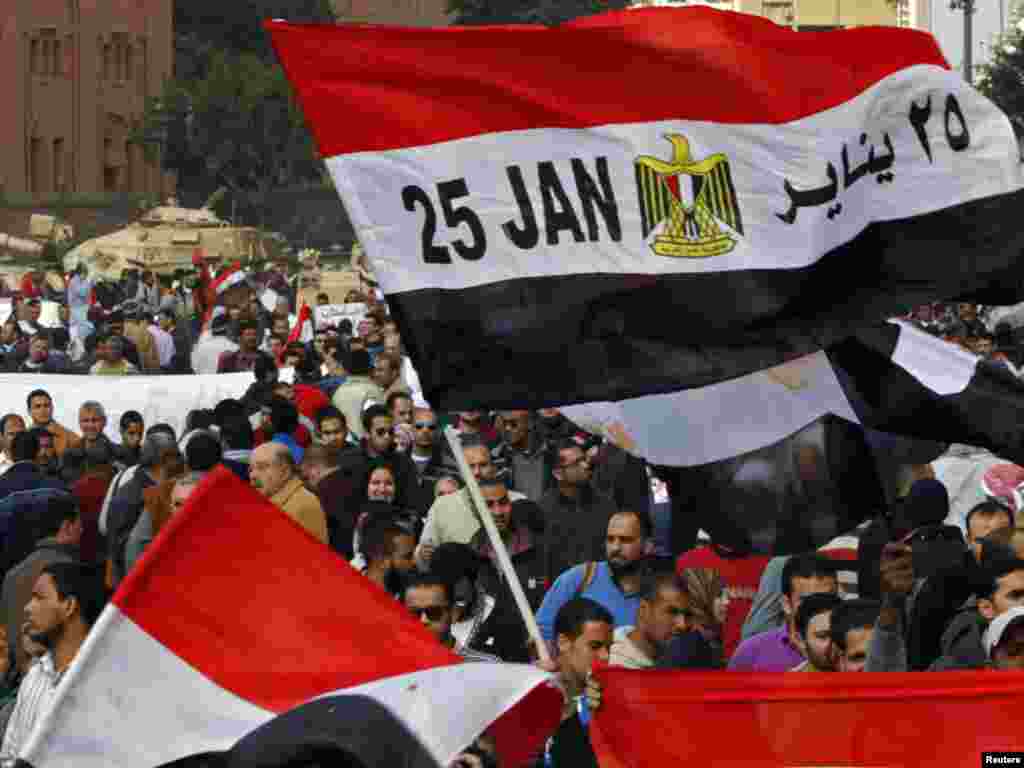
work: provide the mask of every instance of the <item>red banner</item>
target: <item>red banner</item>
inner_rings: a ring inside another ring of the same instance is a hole
[[[591,739],[602,768],[667,768],[671,766],[845,768],[935,766],[950,768],[982,766],[982,752],[1024,750],[1024,675],[1004,672],[776,674],[656,672],[603,669],[597,673],[604,686],[603,705],[592,722]]]

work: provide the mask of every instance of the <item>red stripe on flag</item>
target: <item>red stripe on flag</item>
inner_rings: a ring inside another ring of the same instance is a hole
[[[324,157],[418,146],[495,132],[548,128],[588,128],[600,125],[671,120],[777,124],[803,118],[844,103],[887,76],[917,63],[948,67],[932,35],[912,30],[880,27],[824,32],[796,32],[755,16],[703,8],[652,8],[610,13],[555,28],[525,26],[424,29],[371,26],[309,26],[264,22]],[[358,122],[339,118],[349,113],[361,114]]]
[[[602,704],[592,723],[592,743],[603,768],[644,768],[648,766],[713,765],[717,768],[799,766],[978,766],[982,751],[1020,748],[1019,713],[1024,702],[1024,675],[988,672],[945,672],[940,674],[816,673],[761,674],[676,672],[659,674],[604,668],[597,672],[604,686]]]
[[[159,535],[113,598],[120,609],[148,634],[221,687],[258,706],[280,713],[320,694],[426,668],[456,663],[460,659],[442,646],[391,597],[371,583],[227,469],[218,466],[193,493],[185,507]]]

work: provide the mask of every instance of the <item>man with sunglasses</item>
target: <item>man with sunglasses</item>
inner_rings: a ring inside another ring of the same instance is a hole
[[[501,412],[501,430],[503,441],[498,450],[501,460],[508,470],[508,477],[511,488],[523,494],[532,501],[538,502],[546,492],[555,486],[554,468],[547,445],[539,436],[534,428],[532,412],[525,410],[512,410]]]
[[[438,574],[428,572],[421,574],[411,574],[407,581],[403,593],[403,602],[407,610],[446,647],[454,650],[455,642],[451,632],[453,612],[453,586]],[[463,648],[458,652],[466,662],[498,662],[499,658],[468,648]]]
[[[412,414],[412,427],[414,431],[412,446],[409,455],[415,465],[421,488],[425,488],[432,494],[437,481],[449,475],[444,465],[444,453],[436,414],[430,407],[415,407]]]

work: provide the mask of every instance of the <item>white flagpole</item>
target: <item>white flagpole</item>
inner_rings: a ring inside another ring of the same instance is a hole
[[[450,426],[443,432],[456,459],[461,476],[469,493],[470,500],[497,556],[501,570],[510,587],[517,606],[525,623],[530,637],[533,641],[541,660],[548,664],[551,660],[547,645],[542,638],[536,621],[504,544],[489,513],[478,484],[471,471],[464,457],[459,436],[455,429]]]

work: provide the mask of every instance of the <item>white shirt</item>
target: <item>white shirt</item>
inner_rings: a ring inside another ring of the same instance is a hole
[[[16,758],[25,747],[34,728],[49,710],[52,705],[57,687],[63,675],[55,670],[52,653],[48,653],[33,663],[19,687],[17,698],[4,737],[0,755],[4,758]]]

